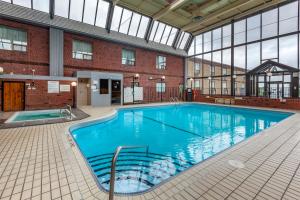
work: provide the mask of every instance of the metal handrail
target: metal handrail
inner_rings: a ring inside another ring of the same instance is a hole
[[[116,164],[118,156],[122,149],[131,149],[142,148],[146,148],[146,152],[148,155],[149,151],[149,146],[147,145],[143,145],[145,146],[118,146],[115,151],[112,161],[111,168],[110,185],[109,196],[109,200],[113,200],[114,198],[114,192],[115,178]]]
[[[69,118],[71,121],[72,117],[72,109],[71,105],[67,104],[66,107],[69,112]]]

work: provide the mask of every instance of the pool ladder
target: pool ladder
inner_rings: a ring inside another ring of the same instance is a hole
[[[178,105],[179,103],[179,99],[176,97],[170,97],[170,101],[171,103],[175,103],[175,105]]]
[[[68,118],[66,119],[72,120],[72,108],[68,103],[65,108],[61,109],[60,110],[61,115],[63,112],[62,110],[67,110],[68,114]]]
[[[149,151],[149,146],[147,145],[143,145],[145,146],[118,146],[115,151],[114,154],[113,159],[112,157],[111,171],[109,192],[109,200],[113,200],[114,198],[114,190],[115,182],[116,164],[117,160],[119,155],[123,148],[124,149],[130,149],[145,148],[148,155]]]

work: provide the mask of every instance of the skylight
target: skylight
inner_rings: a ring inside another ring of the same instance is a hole
[[[108,15],[111,4],[108,0],[54,0],[54,15],[96,26],[106,28],[107,24]],[[150,18],[117,5],[113,8],[113,17],[112,15],[110,30],[124,34],[141,38],[145,38],[146,32],[150,22]],[[149,40],[158,43],[170,46],[173,45],[179,29],[177,28],[155,20],[150,30],[150,35]],[[50,12],[50,0],[0,0],[21,6],[48,13]],[[179,36],[180,37],[176,46],[177,49],[185,49],[190,37],[190,34],[186,32],[182,32]]]
[[[155,21],[154,21],[149,39],[150,40],[158,43],[165,44],[169,45],[170,46],[173,44],[176,34],[178,31],[178,29],[170,26],[161,22]]]
[[[184,32],[182,32],[180,37],[178,41],[178,43],[176,47],[177,48],[181,49],[185,49],[185,48],[190,37],[190,33]]]
[[[106,22],[109,6],[109,2],[102,0],[55,0],[55,15],[63,17],[93,25],[99,26],[100,27],[105,28],[106,24]],[[48,0],[42,0],[45,1],[50,1]],[[39,1],[41,0],[37,0],[35,1]]]
[[[138,36],[136,37],[144,38],[147,27],[149,22],[149,18],[147,17],[118,6],[115,6],[112,20],[111,29],[112,31],[116,31],[121,33],[126,34],[133,36]]]

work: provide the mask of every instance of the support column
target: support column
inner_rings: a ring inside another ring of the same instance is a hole
[[[49,52],[50,56],[49,61],[49,75],[52,76],[64,76],[64,71],[63,67],[64,59],[63,53],[64,47],[64,31],[59,29],[54,28],[50,28],[49,33],[49,48],[50,46]]]

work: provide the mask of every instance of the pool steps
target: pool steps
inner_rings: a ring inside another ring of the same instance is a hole
[[[116,185],[124,185],[128,184],[133,181],[135,181],[141,184],[145,185],[149,188],[153,187],[167,178],[171,177],[183,171],[194,164],[191,162],[182,160],[174,157],[151,152],[146,153],[139,151],[123,151],[125,152],[120,152],[116,166],[116,177],[115,179]],[[103,154],[87,157],[87,160],[92,170],[93,170],[102,186],[106,189],[109,189],[110,179],[111,161],[114,154],[112,153]]]

